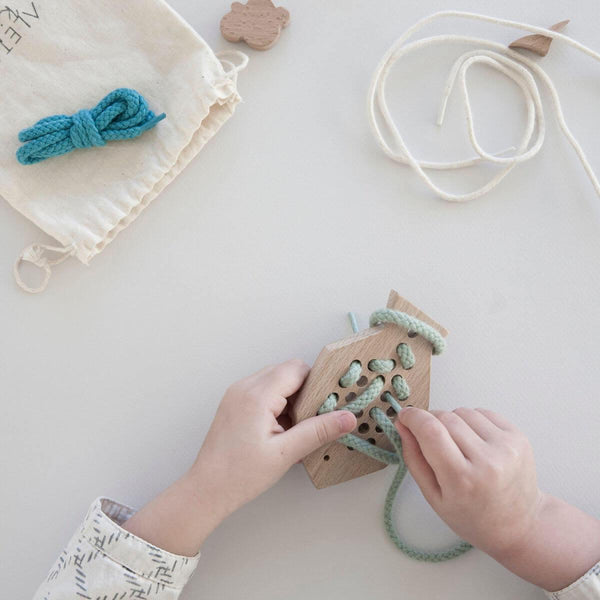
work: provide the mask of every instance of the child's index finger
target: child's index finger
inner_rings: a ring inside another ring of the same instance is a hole
[[[274,366],[262,373],[257,377],[257,381],[266,393],[287,398],[299,390],[307,376],[310,370],[309,366],[301,360],[297,359],[292,359]]]
[[[424,457],[435,473],[437,480],[441,483],[448,480],[448,475],[454,475],[466,466],[466,459],[452,438],[444,425],[434,416],[425,410],[413,407],[408,407],[401,410],[397,417],[404,426],[409,429],[416,439]]]

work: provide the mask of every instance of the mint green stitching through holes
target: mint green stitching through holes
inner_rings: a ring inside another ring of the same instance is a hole
[[[446,344],[444,339],[439,332],[429,325],[420,320],[405,313],[386,308],[373,312],[370,318],[370,326],[372,327],[380,324],[389,323],[393,323],[410,331],[420,335],[432,344],[433,348],[433,354],[438,355],[442,353]]]
[[[384,386],[385,382],[383,377],[379,376],[374,379],[362,393],[342,408],[349,411],[356,415],[374,401],[376,397],[380,394]],[[320,408],[317,414],[322,414],[336,409],[337,404],[339,397],[335,392],[328,396],[326,400]]]
[[[350,387],[356,383],[359,379],[361,374],[362,368],[362,364],[356,360],[351,362],[349,368],[345,374],[340,377],[339,383],[340,387],[345,388]]]
[[[368,366],[369,370],[379,373],[387,373],[391,371],[395,368],[396,364],[393,359],[373,359],[369,361]]]
[[[402,445],[400,437],[391,420],[377,407],[373,407],[368,413],[386,435],[395,451],[385,450],[353,434],[346,434],[338,439],[339,443],[359,451],[386,464],[397,464],[398,468],[387,493],[384,505],[384,524],[387,534],[398,549],[408,556],[416,560],[430,562],[441,562],[460,556],[473,547],[462,539],[452,547],[446,550],[429,552],[414,548],[402,540],[393,521],[392,510],[399,488],[407,473],[407,469],[402,457]],[[445,342],[440,334],[428,325],[415,318],[400,312],[385,309],[371,314],[371,326],[385,322],[393,323],[407,328],[420,334],[432,344],[434,354],[439,354],[445,349]],[[360,396],[343,408],[357,414],[369,404],[364,404],[370,397],[372,402],[380,393],[384,383],[383,377],[377,376]],[[328,396],[318,412],[323,414],[337,409],[338,396],[334,393]],[[403,409],[388,391],[386,399],[397,412]],[[376,395],[370,392],[379,386],[374,385],[380,379],[381,387]],[[391,382],[397,392],[396,386]]]
[[[355,414],[364,409],[376,399],[381,393],[385,384],[385,379],[381,376],[377,376],[359,396],[344,407],[344,410],[349,410]]]
[[[410,389],[408,384],[404,378],[399,375],[395,375],[392,379],[392,385],[400,401],[406,400],[410,394]]]
[[[396,350],[403,368],[408,370],[414,367],[415,361],[415,357],[409,345],[405,343],[400,343]]]

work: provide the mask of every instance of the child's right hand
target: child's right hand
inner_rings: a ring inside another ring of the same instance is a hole
[[[438,411],[428,412],[414,407],[401,410],[396,420],[396,426],[402,439],[404,461],[428,501],[443,520],[460,536],[488,554],[522,577],[548,590],[556,590],[564,587],[586,572],[600,557],[600,521],[559,500],[541,492],[537,485],[533,453],[527,438],[514,426],[501,416],[483,409],[459,408],[452,412]]]
[[[518,543],[530,533],[544,496],[537,485],[533,452],[526,437],[502,417],[490,411],[459,408],[452,412],[428,411],[408,407],[399,414],[397,427],[403,442],[403,452],[407,466],[428,501],[445,522],[461,537],[487,553],[503,552]]]

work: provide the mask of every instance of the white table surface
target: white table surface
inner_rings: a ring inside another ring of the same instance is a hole
[[[286,0],[293,20],[276,47],[266,53],[250,51],[251,63],[238,82],[244,102],[216,138],[141,217],[86,268],[73,259],[57,269],[45,294],[31,297],[16,289],[11,274],[12,262],[23,245],[46,237],[2,201],[1,206],[0,296],[2,300],[0,368],[3,409],[0,431],[2,506],[0,513],[0,570],[5,598],[29,598],[94,498],[103,494],[138,507],[171,482],[192,460],[228,383],[267,364],[297,355],[312,362],[323,345],[349,333],[344,312],[355,309],[364,325],[371,310],[382,307],[392,286],[451,330],[448,351],[433,363],[431,403],[434,407],[485,406],[505,414],[527,432],[535,448],[541,486],[596,515],[600,515],[598,439],[600,420],[598,349],[600,281],[600,203],[573,152],[558,130],[546,98],[548,133],[544,149],[485,198],[459,206],[435,199],[409,168],[391,163],[377,148],[366,125],[365,96],[373,69],[392,41],[419,18],[446,7],[469,10],[545,25],[570,17],[569,35],[599,49],[597,1],[582,0],[567,9],[563,2],[467,0],[440,2]],[[478,551],[440,566],[405,559],[387,540],[380,517],[384,493],[393,474],[390,469],[322,491],[315,491],[302,466],[295,466],[275,488],[234,515],[206,543],[198,571],[182,597],[259,600],[402,598],[488,600],[541,598],[540,591],[518,579]],[[454,97],[446,126],[440,133],[432,122],[447,69],[460,48],[429,50],[398,65],[390,82],[390,104],[411,147],[420,156],[438,159],[468,155],[462,108]],[[556,44],[542,64],[556,80],[569,123],[595,166],[600,166],[599,130],[600,64]],[[524,105],[515,87],[483,67],[471,72],[474,107],[486,148],[499,149],[516,142],[524,122]],[[426,506],[412,480],[403,488],[397,514],[401,530],[413,542],[436,546],[454,537]],[[216,50],[228,47],[217,27],[228,2],[175,0],[171,2]],[[449,21],[428,31],[480,33],[506,43],[520,34],[505,29]],[[463,172],[442,179],[460,191],[482,180],[481,173]]]

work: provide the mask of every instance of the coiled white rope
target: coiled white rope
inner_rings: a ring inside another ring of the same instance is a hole
[[[368,94],[368,112],[370,127],[380,147],[392,160],[410,165],[430,189],[438,196],[448,201],[463,202],[480,197],[498,185],[503,178],[517,165],[533,158],[543,146],[546,128],[542,103],[535,75],[543,82],[548,89],[560,128],[575,151],[596,192],[600,197],[600,184],[583,150],[567,126],[562,110],[558,93],[550,77],[535,62],[497,42],[463,35],[439,35],[420,39],[410,43],[406,43],[415,33],[434,20],[445,17],[456,17],[477,20],[524,30],[531,33],[545,35],[561,41],[600,62],[600,55],[577,41],[559,32],[518,22],[463,11],[443,11],[431,15],[419,21],[405,32],[392,46],[383,57],[374,74]],[[411,153],[398,130],[388,108],[385,97],[385,84],[390,71],[394,64],[409,52],[438,43],[469,43],[478,45],[483,48],[465,53],[458,58],[451,69],[443,93],[437,124],[443,124],[447,101],[458,79],[465,108],[469,139],[477,155],[470,159],[448,162],[435,162],[419,160]],[[520,142],[513,156],[504,156],[508,151],[493,154],[486,152],[479,143],[476,136],[466,77],[469,68],[475,64],[485,64],[500,72],[515,82],[522,92],[527,108],[527,123]],[[484,185],[470,192],[461,194],[445,191],[432,181],[426,170],[447,170],[467,167],[481,161],[487,161],[504,167]],[[396,149],[388,143],[379,124],[376,109],[380,112],[381,122]],[[537,135],[532,143],[532,138],[537,127]]]

